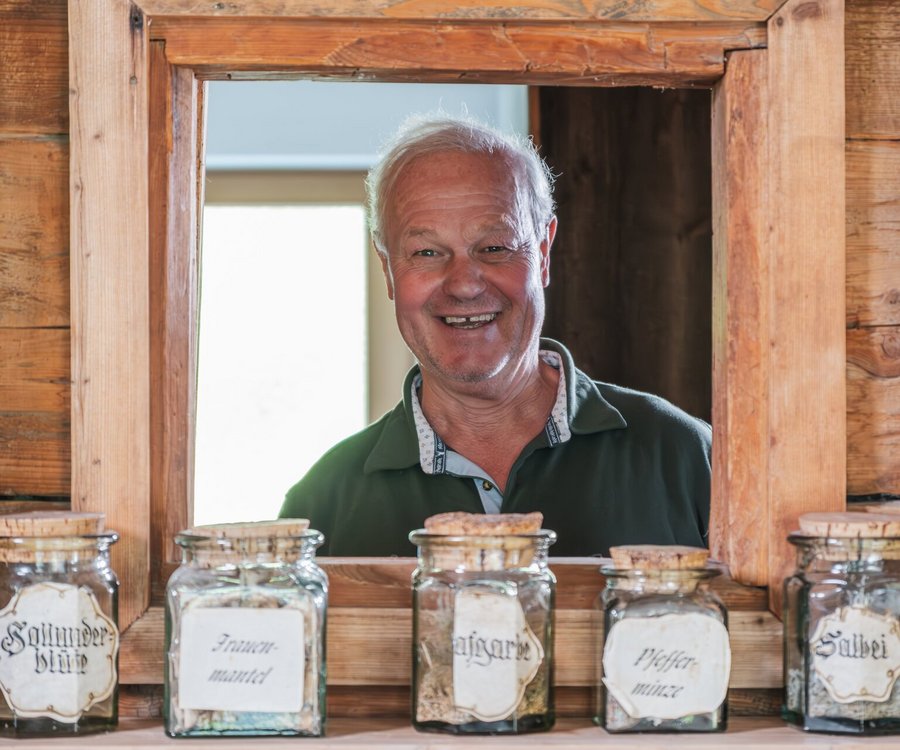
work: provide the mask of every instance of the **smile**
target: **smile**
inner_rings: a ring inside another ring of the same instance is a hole
[[[442,318],[446,324],[456,328],[471,329],[477,328],[492,322],[497,317],[498,313],[487,313],[471,316],[446,316]]]

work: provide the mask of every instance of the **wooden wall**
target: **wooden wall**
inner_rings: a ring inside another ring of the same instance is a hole
[[[67,21],[65,0],[0,0],[0,497],[68,495],[70,471],[69,448],[68,144]],[[847,0],[847,68],[848,314],[848,487],[851,495],[900,494],[900,0]],[[573,299],[565,303],[580,311],[590,301]],[[562,287],[564,277],[554,271],[554,284]],[[579,120],[569,122],[577,133]],[[577,336],[567,336],[580,348]]]
[[[900,0],[848,0],[846,22],[847,242],[847,305],[848,491],[849,495],[900,494]]]
[[[582,88],[542,87],[537,90],[541,151],[556,173],[559,226],[551,258],[551,283],[548,289],[545,334],[567,344],[580,368],[595,378],[658,394],[709,422],[711,409],[711,272],[712,268],[710,98],[709,90],[657,90],[649,88]]]
[[[69,262],[67,0],[0,0],[0,496],[68,496],[70,476]]]

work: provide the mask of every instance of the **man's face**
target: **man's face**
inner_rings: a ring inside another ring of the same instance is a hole
[[[543,289],[549,281],[549,253],[556,222],[535,232],[527,199],[522,195],[516,170],[505,158],[448,152],[420,157],[405,167],[395,184],[384,228],[388,257],[382,259],[401,334],[417,358],[426,376],[450,388],[486,395],[503,392],[518,377],[536,369],[538,339],[544,315]]]

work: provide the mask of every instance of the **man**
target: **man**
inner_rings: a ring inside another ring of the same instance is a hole
[[[613,544],[642,543],[705,545],[708,524],[711,429],[660,398],[593,381],[576,369],[568,351],[561,344],[540,338],[551,248],[556,230],[550,172],[530,144],[470,121],[441,118],[415,121],[403,128],[368,178],[371,229],[402,336],[418,361],[404,382],[401,403],[374,424],[332,448],[288,493],[280,515],[306,518],[326,535],[321,555],[414,555],[406,536],[430,515],[450,511],[489,512],[543,512],[544,526],[559,533],[554,555],[606,555]]]

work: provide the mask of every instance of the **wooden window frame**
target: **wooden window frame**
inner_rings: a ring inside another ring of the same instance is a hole
[[[769,585],[771,607],[777,611],[778,587],[792,557],[784,538],[802,511],[844,509],[846,490],[844,81],[843,0],[654,0],[636,3],[525,0],[516,19],[489,3],[408,3],[392,0],[197,3],[193,0],[69,0],[72,409],[72,507],[106,512],[109,526],[122,534],[112,557],[121,580],[122,682],[160,682],[162,656],[162,613],[159,596],[173,561],[172,534],[187,523],[190,502],[199,208],[202,201],[202,81],[217,78],[315,77],[391,81],[467,81],[524,84],[698,86],[713,88],[713,421],[714,427],[712,549],[741,584]],[[408,573],[408,562],[333,562],[334,572],[352,568],[336,598],[350,607],[362,569]]]

